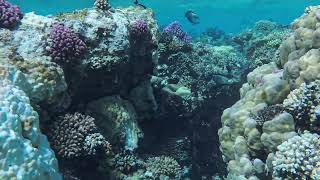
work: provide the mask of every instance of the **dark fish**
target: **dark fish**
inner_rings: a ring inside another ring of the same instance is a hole
[[[198,15],[191,10],[188,10],[185,14],[185,16],[188,20],[190,22],[193,24],[199,24],[200,19]]]
[[[138,2],[138,0],[135,0],[134,4],[137,6],[139,6],[145,9],[146,9],[146,6]]]

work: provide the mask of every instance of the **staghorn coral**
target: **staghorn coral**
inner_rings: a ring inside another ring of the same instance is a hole
[[[146,162],[146,173],[144,174],[149,174],[152,176],[149,178],[154,179],[163,179],[161,178],[170,179],[180,179],[182,171],[180,166],[177,161],[170,157],[164,156],[159,156],[161,157],[156,157],[148,158]]]
[[[316,81],[309,83],[302,83],[300,87],[300,88],[293,90],[284,101],[283,104],[287,111],[291,113],[294,117],[296,122],[296,128],[301,131],[305,130],[309,130],[319,132],[320,127],[319,126],[319,114],[318,108],[320,101],[320,92],[319,94],[320,88],[320,81],[316,79]]]
[[[52,57],[53,61],[58,62],[56,63],[62,64],[77,60],[77,58],[80,58],[85,52],[87,48],[85,43],[79,38],[77,34],[63,24],[60,23],[53,26],[50,32],[48,40],[48,46],[46,49],[49,55]]]
[[[0,0],[0,27],[11,29],[15,28],[20,22],[20,21],[23,17],[23,15],[20,10],[19,7],[15,6],[8,2],[4,0]]]
[[[320,136],[317,134],[312,134],[308,132],[304,132],[302,135],[298,136],[298,135],[291,138],[278,146],[278,150],[275,155],[273,162],[272,160],[273,168],[273,178],[276,179],[318,179],[316,171],[319,171],[318,166],[320,159]]]
[[[104,153],[109,152],[110,146],[103,137],[99,135],[97,131],[98,131],[93,118],[76,112],[77,113],[71,114],[67,114],[63,116],[58,117],[49,128],[48,137],[50,141],[52,148],[54,149],[58,156],[64,159],[81,158],[90,155],[95,155],[98,149],[104,151]]]
[[[95,0],[95,3],[94,4],[96,8],[105,12],[109,10],[111,7],[111,6],[108,1],[109,0]]]

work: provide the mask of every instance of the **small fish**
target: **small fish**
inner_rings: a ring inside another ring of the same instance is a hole
[[[192,10],[188,10],[185,14],[185,16],[188,20],[190,22],[195,25],[195,24],[199,24],[200,20],[199,16],[194,12]]]
[[[135,0],[134,4],[137,6],[139,6],[145,9],[146,9],[146,6],[138,2],[138,0]]]

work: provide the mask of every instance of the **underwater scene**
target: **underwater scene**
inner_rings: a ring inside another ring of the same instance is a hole
[[[318,0],[114,0],[0,0],[0,180],[320,180],[320,5]]]

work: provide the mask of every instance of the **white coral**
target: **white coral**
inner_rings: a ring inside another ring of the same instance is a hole
[[[299,179],[309,179],[314,169],[317,168],[317,164],[320,160],[320,136],[317,134],[313,134],[306,132],[300,136],[295,136],[286,141],[278,146],[278,150],[276,153],[275,158],[272,163],[274,171],[273,176],[275,179],[280,178],[290,178],[299,177]]]
[[[25,180],[32,179],[61,179],[61,176],[58,171],[58,164],[53,152],[50,148],[46,137],[40,133],[38,115],[31,106],[29,99],[23,91],[19,90],[17,86],[12,85],[10,81],[4,80],[0,80],[0,179],[21,179]]]

